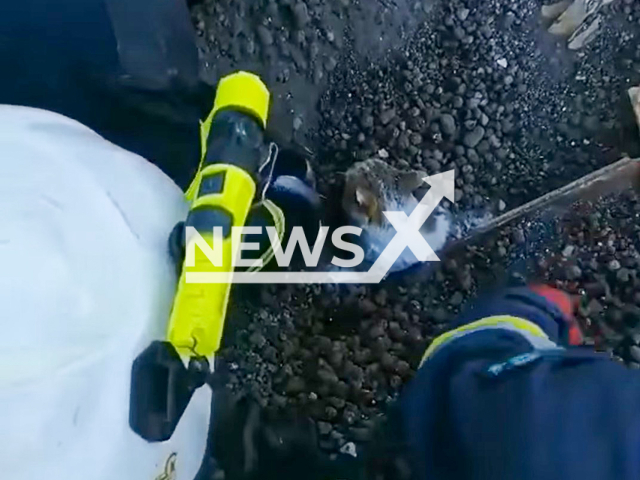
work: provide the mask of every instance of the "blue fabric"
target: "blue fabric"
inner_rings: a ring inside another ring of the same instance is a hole
[[[484,296],[459,316],[452,327],[455,328],[483,318],[499,315],[510,315],[528,320],[538,325],[548,336],[551,341],[561,344],[566,344],[568,333],[568,329],[562,313],[557,306],[547,300],[526,287],[507,289],[492,295]]]
[[[412,461],[419,479],[581,480],[610,479],[623,480],[640,478],[640,376],[602,355],[578,348],[559,350],[535,351],[526,339],[513,331],[496,329],[480,331],[458,339],[436,352],[422,367],[403,393],[400,406],[403,435],[410,448]],[[532,307],[531,301],[541,299],[513,291],[508,295],[498,296],[498,303],[477,305],[472,309],[475,313],[461,315],[461,322],[478,320],[474,315],[512,315],[526,318],[541,325],[552,338],[561,325],[553,320],[554,315],[544,309],[549,306]]]

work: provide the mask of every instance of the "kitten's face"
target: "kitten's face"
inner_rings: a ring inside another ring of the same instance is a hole
[[[360,239],[365,252],[365,258],[373,263],[398,233],[384,215],[384,211],[403,211],[408,217],[413,212],[419,201],[429,188],[424,182],[425,173],[416,171],[401,171],[378,159],[372,159],[355,164],[346,174],[345,187],[342,203],[351,223],[363,229]],[[451,223],[449,215],[442,207],[437,207],[435,211],[421,227],[420,232],[434,250],[438,251],[447,241]],[[410,249],[405,249],[391,268],[391,272],[403,270],[419,262]]]
[[[344,209],[352,222],[361,227],[374,226],[382,227],[387,221],[382,212],[386,211],[403,211],[410,213],[417,203],[415,192],[422,184],[424,173],[415,171],[401,171],[389,165],[383,161],[376,158],[357,163],[346,172],[345,188],[342,203]]]

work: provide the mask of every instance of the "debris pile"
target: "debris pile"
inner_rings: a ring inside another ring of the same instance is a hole
[[[640,140],[627,89],[640,84],[640,2],[616,0],[599,11],[599,34],[580,50],[570,51],[564,39],[550,34],[542,16],[542,6],[537,0],[486,0],[363,2],[356,0],[205,0],[191,11],[200,36],[203,64],[212,81],[237,68],[251,69],[263,76],[274,93],[272,125],[276,137],[289,139],[313,150],[320,191],[330,198],[342,189],[343,174],[353,163],[376,156],[401,169],[415,169],[432,174],[452,169],[456,172],[456,203],[447,207],[458,212],[503,213],[624,156],[640,157]],[[636,368],[640,367],[640,203],[626,192],[617,198],[579,207],[582,214],[504,227],[448,254],[441,263],[425,265],[374,286],[248,286],[235,289],[224,357],[231,369],[230,387],[248,391],[266,408],[296,408],[315,418],[323,450],[336,451],[347,442],[366,443],[376,419],[411,377],[427,344],[442,331],[481,287],[548,279],[585,298],[579,314],[595,345]]]

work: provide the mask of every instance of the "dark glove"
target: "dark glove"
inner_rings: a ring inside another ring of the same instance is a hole
[[[278,412],[261,408],[256,401],[245,395],[237,395],[224,388],[215,392],[212,429],[212,451],[218,465],[224,472],[226,480],[297,480],[301,479],[320,480],[337,480],[335,463],[319,450],[315,426],[311,419],[288,412]]]

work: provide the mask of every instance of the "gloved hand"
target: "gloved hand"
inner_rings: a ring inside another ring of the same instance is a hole
[[[261,227],[261,234],[243,234],[242,241],[246,243],[258,243],[257,251],[243,253],[243,259],[262,259],[263,267],[251,267],[248,271],[256,271],[268,266],[274,256],[272,246],[266,228],[275,227],[281,244],[286,245],[288,236],[294,227],[302,227],[306,238],[316,238],[321,225],[322,207],[320,197],[315,189],[315,176],[307,159],[302,152],[291,149],[283,149],[259,173],[258,192],[246,219],[246,227]],[[169,236],[169,252],[179,275],[183,266],[185,251],[185,222],[179,222]],[[240,271],[247,269],[239,266]]]
[[[315,426],[311,419],[289,412],[276,412],[261,408],[256,401],[245,395],[237,395],[224,388],[215,390],[211,441],[213,454],[218,465],[225,473],[225,480],[286,480],[291,479],[336,480],[336,464],[319,450]]]

